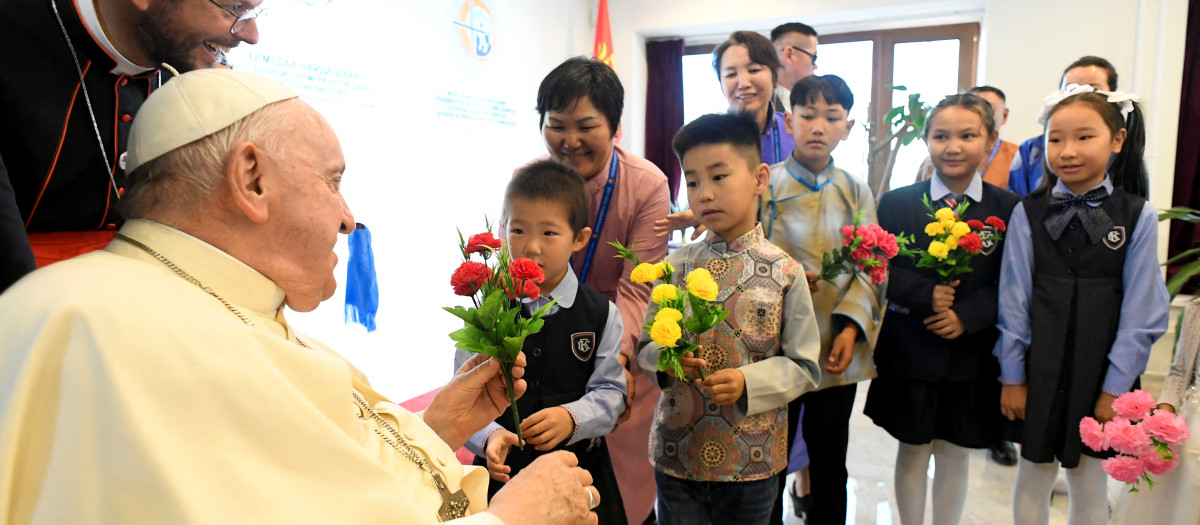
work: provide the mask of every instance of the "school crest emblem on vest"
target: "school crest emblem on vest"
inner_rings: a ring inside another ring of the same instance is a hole
[[[1107,233],[1103,239],[1104,244],[1112,250],[1116,250],[1122,247],[1126,241],[1126,231],[1124,226],[1114,226],[1114,228]]]
[[[583,332],[571,334],[571,350],[575,357],[581,361],[585,362],[592,358],[595,351],[596,336],[594,332]]]
[[[980,253],[986,256],[992,254],[995,250],[999,243],[998,238],[998,231],[993,225],[985,225],[978,233],[982,246],[980,250]]]

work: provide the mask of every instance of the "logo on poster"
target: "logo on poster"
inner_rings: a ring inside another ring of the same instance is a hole
[[[489,58],[493,49],[495,37],[494,21],[487,5],[482,0],[466,0],[461,6],[457,20],[452,22],[459,30],[464,47],[469,54],[477,61],[483,61]]]

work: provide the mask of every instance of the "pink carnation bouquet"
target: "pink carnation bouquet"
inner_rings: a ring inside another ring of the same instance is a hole
[[[1140,482],[1145,481],[1150,489],[1155,484],[1151,475],[1163,475],[1171,471],[1179,463],[1179,457],[1173,449],[1187,440],[1189,431],[1184,418],[1168,411],[1156,409],[1153,396],[1145,390],[1136,390],[1119,396],[1112,405],[1117,417],[1110,421],[1102,424],[1092,417],[1085,417],[1080,422],[1080,435],[1084,445],[1097,452],[1112,450],[1118,455],[1102,461],[1102,468],[1114,479],[1131,485],[1130,492],[1137,492]]]
[[[823,255],[822,265],[818,278],[831,283],[842,273],[851,272],[858,276],[868,275],[871,284],[880,285],[887,279],[888,260],[901,253],[910,254],[907,246],[912,236],[906,237],[893,235],[876,224],[861,225],[862,210],[855,214],[854,224],[842,226],[843,246]]]

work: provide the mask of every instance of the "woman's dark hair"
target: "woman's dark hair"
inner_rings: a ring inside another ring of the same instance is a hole
[[[712,59],[713,67],[719,79],[721,78],[721,61],[723,53],[735,45],[744,45],[747,49],[751,61],[770,69],[773,84],[777,81],[778,71],[782,66],[776,50],[770,40],[758,33],[750,31],[738,31],[731,34],[729,39],[719,45],[713,52]]]
[[[1123,117],[1120,110],[1121,104],[1109,102],[1106,94],[1094,92],[1085,92],[1066,97],[1051,109],[1046,119],[1045,131],[1048,136],[1049,125],[1054,113],[1060,109],[1072,104],[1083,104],[1095,110],[1100,115],[1114,137],[1122,129],[1126,129],[1127,134],[1121,149],[1110,161],[1107,173],[1114,187],[1119,187],[1130,193],[1144,198],[1148,196],[1148,179],[1143,159],[1145,138],[1144,120],[1140,105],[1133,101],[1133,110],[1127,117]],[[1049,193],[1059,179],[1050,169],[1048,151],[1042,154],[1044,172],[1041,182],[1032,195],[1041,196]]]
[[[624,91],[621,82],[613,69],[604,63],[580,56],[568,59],[550,72],[543,80],[538,89],[536,109],[539,113],[539,129],[545,124],[546,114],[550,111],[565,111],[586,95],[591,102],[605,117],[610,127],[610,132],[614,137],[617,132],[623,109]]]

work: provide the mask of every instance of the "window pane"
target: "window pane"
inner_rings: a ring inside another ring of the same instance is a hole
[[[841,43],[820,44],[818,50],[817,75],[835,74],[845,80],[854,95],[854,104],[849,113],[849,118],[855,120],[855,125],[846,141],[842,142],[833,153],[836,165],[862,180],[866,181],[867,165],[868,137],[865,124],[869,121],[868,112],[871,100],[872,83],[873,41],[858,41]]]
[[[919,93],[923,101],[931,106],[935,105],[944,97],[958,92],[960,40],[954,39],[933,41],[900,43],[894,45],[893,85],[907,86],[907,91],[893,91],[893,107],[906,102],[910,94]],[[899,151],[892,173],[890,187],[895,188],[911,184],[915,179],[921,163],[928,155],[927,144],[918,139]]]
[[[722,91],[720,82],[712,66],[712,54],[685,55],[682,59],[683,65],[683,84],[685,111],[684,122],[687,123],[702,115],[712,113],[722,113],[728,110],[728,103]]]

